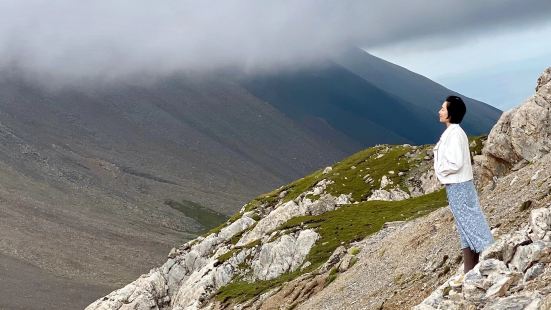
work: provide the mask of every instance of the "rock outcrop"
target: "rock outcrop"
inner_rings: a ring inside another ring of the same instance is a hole
[[[275,241],[263,244],[258,254],[257,258],[252,261],[252,266],[254,279],[269,280],[277,277],[286,272],[291,272],[296,270],[303,262],[306,256],[309,252],[314,243],[319,237],[317,233],[310,229],[306,229],[296,233],[296,237],[292,235],[284,235]]]
[[[417,310],[446,309],[511,309],[511,305],[518,309],[551,309],[551,285],[542,286],[541,282],[551,284],[551,205],[546,208],[539,208],[531,211],[530,221],[520,230],[504,235],[491,246],[481,253],[480,262],[471,270],[464,275],[465,282],[457,284],[451,281],[447,281],[443,284],[419,305],[412,309]],[[539,285],[532,285],[534,280],[539,277]],[[456,275],[462,274],[462,265],[456,273]]]
[[[218,290],[236,277],[241,276],[248,281],[269,280],[277,277],[286,272],[292,272],[302,266],[311,248],[319,238],[319,234],[310,229],[297,231],[283,232],[276,229],[291,218],[303,215],[316,215],[335,209],[340,205],[350,203],[348,195],[333,196],[324,192],[325,188],[330,182],[322,179],[309,191],[303,193],[293,200],[284,202],[285,194],[279,195],[280,202],[276,204],[266,216],[258,221],[252,219],[258,214],[243,207],[237,220],[229,223],[218,232],[190,241],[178,249],[172,249],[168,261],[161,267],[152,269],[148,274],[96,301],[87,307],[86,310],[105,309],[199,309],[206,306]],[[320,199],[313,201],[305,196],[309,194],[321,195]],[[233,241],[237,236],[239,241]]]
[[[524,165],[540,158],[551,151],[551,68],[547,68],[537,81],[536,93],[521,105],[503,113],[501,117],[491,131],[482,151],[482,155],[475,157],[476,167],[472,170],[477,171],[477,181],[483,186],[493,181],[495,177],[505,176],[509,171],[518,169]]]
[[[200,238],[190,241],[178,249],[172,250],[167,261],[162,267],[152,269],[147,275],[143,275],[135,281],[120,289],[113,292],[89,305],[86,309],[164,309],[178,302],[180,306],[185,307],[200,304],[201,299],[209,295],[208,288],[214,289],[230,281],[233,270],[232,266],[240,263],[244,260],[245,252],[237,256],[227,264],[218,268],[218,262],[216,258],[225,250],[219,246],[255,223],[255,221],[247,216],[244,216],[224,228],[218,233],[212,234],[205,238]]]
[[[237,242],[236,246],[242,246],[259,239],[276,229],[278,226],[295,217],[307,215],[317,215],[334,209],[336,206],[349,203],[349,195],[341,194],[338,198],[328,194],[322,196],[317,200],[312,200],[305,197],[310,194],[317,195],[324,193],[326,186],[332,182],[323,179],[314,186],[313,189],[302,194],[303,199],[292,200],[277,206],[273,211],[260,220],[256,226],[250,231],[244,234],[242,238]]]

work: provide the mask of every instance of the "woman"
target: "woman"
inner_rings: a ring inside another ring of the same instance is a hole
[[[455,219],[456,226],[460,237],[464,263],[464,273],[453,281],[461,283],[464,275],[478,263],[480,253],[494,241],[487,222],[479,204],[477,193],[473,181],[473,176],[468,138],[459,124],[462,120],[466,112],[466,108],[462,98],[455,96],[449,96],[443,103],[439,112],[440,122],[445,124],[447,128],[434,148],[434,167],[437,178],[445,187],[450,208]]]

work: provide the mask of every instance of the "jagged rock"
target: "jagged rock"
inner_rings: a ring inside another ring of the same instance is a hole
[[[510,264],[512,269],[523,272],[531,265],[536,262],[540,262],[547,263],[551,262],[551,241],[538,240],[533,243],[524,246],[520,246],[517,250]]]
[[[419,177],[408,180],[409,186],[408,184],[408,189],[411,194],[411,197],[416,197],[430,193],[438,190],[442,188],[441,184],[436,177],[433,169],[429,169],[421,173]]]
[[[450,302],[444,298],[449,294],[450,290],[450,285],[449,281],[447,281],[441,285],[426,298],[421,304],[417,305],[412,308],[414,310],[423,310],[446,309],[460,309],[458,305],[454,302]]]
[[[483,309],[486,310],[501,310],[505,309],[512,310],[533,310],[544,309],[540,307],[543,302],[543,296],[538,292],[525,292],[498,299],[486,305]]]
[[[227,262],[223,264],[216,266],[218,260],[214,259],[210,259],[206,265],[191,274],[180,287],[173,299],[174,310],[195,309],[199,309],[205,302],[209,298],[221,287],[231,281],[235,269],[234,264],[236,265],[241,262],[245,257],[235,256],[242,259],[239,261]]]
[[[296,204],[295,201],[291,200],[281,205],[276,206],[276,208],[264,218],[260,220],[254,228],[243,236],[237,243],[236,246],[241,246],[258,239],[269,232],[270,232],[293,217],[305,214],[306,212],[306,207],[303,205],[302,207]]]
[[[311,194],[312,195],[319,195],[325,192],[326,187],[329,185],[334,183],[334,181],[332,180],[326,179],[322,179],[313,186],[312,189],[301,194],[299,197],[304,197]]]
[[[138,310],[161,309],[169,300],[167,294],[168,288],[160,271],[152,269],[147,275],[141,275],[138,279],[122,288],[114,291],[104,297],[97,300],[86,308],[86,310],[121,309],[140,309]]]
[[[534,241],[541,240],[545,237],[547,232],[551,231],[551,210],[544,208],[539,208],[541,209],[532,210],[530,217],[530,224],[532,228],[532,233],[529,234],[530,239]],[[545,241],[551,241],[550,239]]]
[[[508,111],[504,112],[496,124],[492,129],[482,150],[482,156],[475,159],[474,171],[482,171],[477,177],[481,185],[488,184],[494,176],[503,176],[511,170],[513,166],[523,159],[530,162],[550,152],[551,148],[551,82],[546,78],[541,78],[548,76],[551,68],[547,68],[538,81],[536,94],[521,105]]]
[[[349,204],[351,199],[351,193],[347,194],[342,194],[337,197],[335,201],[335,204],[338,205]],[[328,209],[324,209],[326,210],[322,212],[311,212],[311,215],[318,215],[325,212],[329,211]],[[311,209],[314,210],[316,209]]]
[[[506,234],[496,241],[481,253],[480,259],[483,260],[494,258],[504,261],[506,263],[510,262],[517,248],[520,246],[529,244],[531,240],[528,235],[528,231],[530,230],[530,226],[528,226],[518,231],[516,231],[510,234]]]
[[[219,288],[229,283],[238,270],[238,266],[249,256],[254,249],[246,249],[229,258],[226,262],[220,264],[216,258],[212,257],[200,268],[194,271],[186,278],[179,283],[178,287],[172,295],[172,309],[176,310],[191,309],[199,309],[217,292]]]
[[[225,227],[218,233],[214,233],[206,237],[199,237],[193,242],[189,242],[182,248],[186,250],[179,249],[181,254],[168,259],[161,267],[152,269],[147,275],[143,275],[138,279],[122,288],[114,291],[105,297],[96,301],[87,307],[86,310],[105,309],[161,309],[163,305],[172,300],[173,297],[181,288],[182,283],[187,279],[192,278],[197,271],[203,269],[209,262],[212,264],[217,260],[213,258],[209,258],[214,252],[218,250],[217,246],[221,243],[229,240],[230,238],[251,226],[255,221],[248,217],[244,216]]]
[[[323,193],[324,191],[324,189],[319,187],[316,187],[312,192],[313,195],[319,195]]]
[[[256,221],[253,219],[245,215],[237,220],[231,224],[221,229],[219,233],[215,236],[219,238],[220,238],[225,241],[229,240],[232,237],[243,231],[254,224]]]
[[[366,174],[363,178],[364,182],[370,184],[368,183],[373,183],[374,180],[373,179],[369,174]]]
[[[500,275],[495,276],[493,285],[487,289],[485,297],[486,299],[490,298],[499,297],[504,295],[511,285],[515,284],[519,279],[518,274],[503,275],[499,274]]]
[[[393,184],[392,180],[391,180],[385,175],[383,175],[380,182],[380,189],[382,189],[386,187],[388,185]]]
[[[376,200],[394,201],[407,199],[410,198],[409,194],[398,188],[394,189],[389,190],[391,191],[384,190],[378,189],[380,190],[374,190],[372,194],[372,195],[367,198],[367,201]]]
[[[501,260],[505,260],[503,258],[504,248],[506,243],[509,238],[507,237],[511,235],[504,235],[493,243],[483,251],[480,255],[480,260],[485,260],[493,258]],[[512,252],[510,258],[512,258]]]
[[[341,261],[342,257],[347,254],[347,249],[343,246],[339,246],[334,250],[332,254],[329,258],[320,269],[320,272],[326,272],[328,271],[334,266]]]
[[[182,253],[180,252],[182,251],[177,250],[179,249],[173,248],[169,251],[168,258],[173,258]]]
[[[502,261],[494,259],[490,259],[488,260],[482,261],[479,265],[479,269],[480,274],[484,276],[488,276],[495,272],[504,273],[510,272],[509,271],[506,265]]]
[[[336,198],[329,194],[324,194],[317,201],[312,201],[307,198],[300,200],[298,204],[293,200],[292,200],[280,205],[278,204],[275,209],[259,221],[253,229],[243,235],[236,245],[241,246],[258,239],[267,234],[294,217],[306,215],[317,215],[329,211],[334,210],[336,206],[349,203],[350,195],[346,195],[342,194]]]
[[[522,229],[524,230],[517,231],[512,234],[512,236],[506,236],[509,238],[504,238],[505,242],[502,255],[502,258],[505,263],[509,263],[518,247],[528,244],[530,240],[526,232],[526,229]]]
[[[523,282],[527,282],[532,280],[544,272],[545,264],[540,262],[538,262],[531,267],[527,269],[525,275],[523,279]]]
[[[338,266],[339,273],[340,272],[344,272],[349,269],[352,264],[352,260],[354,256],[353,254],[348,253],[346,254],[345,254]]]
[[[253,260],[251,264],[253,270],[253,274],[256,279],[267,280],[275,278],[284,273],[296,270],[303,262],[306,256],[315,242],[320,237],[317,233],[311,229],[301,230],[296,238],[290,235],[284,235],[275,241],[269,243],[263,244],[259,253]]]
[[[505,293],[510,286],[516,284],[521,277],[520,273],[513,272],[509,271],[503,262],[495,259],[489,259],[478,264],[465,275],[463,287],[464,298],[469,301],[476,303],[478,303],[485,299],[501,296]]]

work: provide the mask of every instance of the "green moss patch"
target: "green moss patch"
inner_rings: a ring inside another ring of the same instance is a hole
[[[333,267],[330,271],[325,281],[324,286],[325,287],[335,280],[337,276],[338,272],[336,267]]]
[[[286,273],[275,279],[269,280],[258,280],[252,283],[242,280],[241,278],[235,279],[227,285],[220,289],[214,297],[218,300],[224,302],[231,300],[238,302],[243,302],[251,299],[267,291],[272,288],[294,279],[303,273],[298,269],[295,271],[290,273]]]
[[[393,146],[382,145],[361,151],[351,156],[335,165],[330,173],[326,177],[334,182],[334,183],[327,186],[326,192],[330,193],[334,196],[351,193],[351,197],[353,201],[359,201],[367,199],[375,189],[379,189],[381,178],[385,175],[392,183],[389,187],[397,187],[408,193],[409,191],[405,183],[405,172],[408,172],[412,163],[416,159],[408,158],[405,154],[410,151],[415,151],[409,146],[403,146],[401,145]],[[367,176],[372,178],[373,182],[367,184],[363,178]],[[382,153],[386,146],[388,149],[381,158],[377,154]],[[403,172],[404,175],[398,176],[399,172]],[[356,169],[351,169],[353,165]],[[393,170],[393,174],[388,172]]]
[[[357,255],[360,251],[361,250],[357,247],[351,247],[348,252],[352,255]]]
[[[353,201],[365,200],[374,190],[380,188],[380,180],[384,174],[392,183],[391,187],[397,187],[408,192],[405,182],[406,173],[410,170],[412,165],[416,165],[423,160],[426,152],[431,149],[431,145],[425,145],[414,148],[407,145],[389,145],[385,144],[367,148],[354,154],[332,166],[332,170],[324,175],[323,169],[317,170],[309,175],[294,181],[273,191],[260,196],[254,199],[257,203],[249,203],[253,206],[257,206],[259,202],[273,205],[279,201],[279,194],[284,191],[288,191],[282,200],[283,203],[292,200],[312,188],[315,184],[324,179],[330,180],[334,183],[327,186],[326,191],[336,197],[342,194],[351,193]],[[373,179],[373,183],[366,183],[364,177],[368,174]],[[321,196],[309,194],[307,198],[315,200]],[[408,152],[420,154],[411,158],[406,156]],[[389,149],[380,157],[376,156],[384,151],[382,149]],[[388,174],[391,170],[395,174]],[[399,176],[400,171],[405,174]]]

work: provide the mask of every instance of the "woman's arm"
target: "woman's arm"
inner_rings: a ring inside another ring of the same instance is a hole
[[[446,176],[450,174],[454,173],[458,171],[462,168],[464,161],[464,157],[461,136],[459,132],[453,132],[447,137],[445,145],[441,146],[442,154],[439,160],[439,171],[442,175]]]

